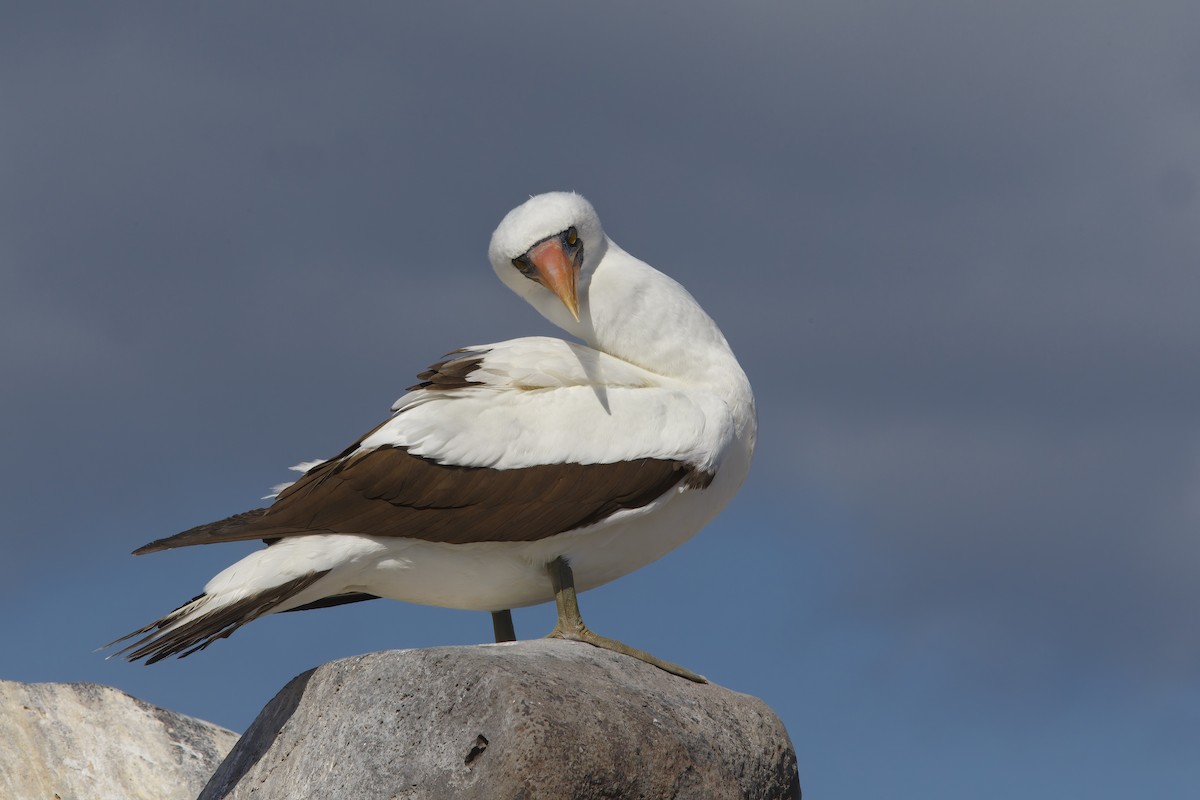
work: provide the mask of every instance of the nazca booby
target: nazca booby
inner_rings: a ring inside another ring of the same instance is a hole
[[[592,206],[578,194],[558,192],[533,197],[507,214],[492,235],[488,258],[501,280],[549,320],[584,344],[533,336],[459,349],[431,368],[393,405],[393,415],[333,458],[299,466],[303,476],[280,489],[273,504],[146,544],[135,555],[195,544],[261,539],[268,544],[214,576],[196,599],[112,644],[135,639],[117,654],[149,663],[196,652],[264,614],[384,597],[421,604],[494,612],[498,640],[513,639],[508,609],[557,600],[558,622],[551,636],[580,640],[626,653],[695,680],[700,676],[588,630],[580,619],[574,593],[602,585],[656,560],[691,537],[727,504],[747,475],[757,435],[752,387],[719,329],[680,284],[626,252],[607,237]]]

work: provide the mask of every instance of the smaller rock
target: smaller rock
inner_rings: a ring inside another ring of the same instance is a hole
[[[113,688],[89,683],[23,683],[0,680],[0,799],[89,800],[93,798],[120,798],[124,800],[193,800],[219,764],[238,739],[238,734],[203,721],[156,707]]]

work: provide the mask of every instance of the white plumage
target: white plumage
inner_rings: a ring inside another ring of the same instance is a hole
[[[437,392],[415,391],[401,398],[393,407],[399,413],[361,442],[365,448],[388,444],[407,446],[411,453],[445,463],[508,469],[551,463],[608,463],[641,457],[676,459],[709,470],[727,449],[737,427],[725,402],[715,394],[698,391],[677,379],[660,376],[594,349],[540,336],[464,349],[487,354],[470,377],[481,385]]]

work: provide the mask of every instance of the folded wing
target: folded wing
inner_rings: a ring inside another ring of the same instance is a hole
[[[707,486],[717,466],[713,458],[729,435],[728,413],[716,398],[663,385],[652,373],[587,348],[552,339],[531,338],[463,350],[419,376],[424,381],[397,402],[395,415],[336,457],[313,466],[266,508],[253,510],[144,545],[136,554],[189,545],[331,533],[410,538],[449,543],[533,541],[598,523],[623,510],[643,508],[668,494]]]

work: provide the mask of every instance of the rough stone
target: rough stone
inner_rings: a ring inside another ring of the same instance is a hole
[[[0,680],[0,799],[81,800],[116,798],[127,800],[192,800],[239,737],[235,733],[203,721],[164,710],[109,687],[87,683],[23,683]]]
[[[694,684],[633,659],[578,643],[543,640],[497,645],[383,652],[335,661],[296,677],[267,705],[209,782],[199,799],[238,798],[285,800],[300,797],[352,797],[358,800],[408,800],[474,798],[496,800],[656,798],[781,800],[800,796],[794,751],[782,722],[761,700],[713,685]]]

